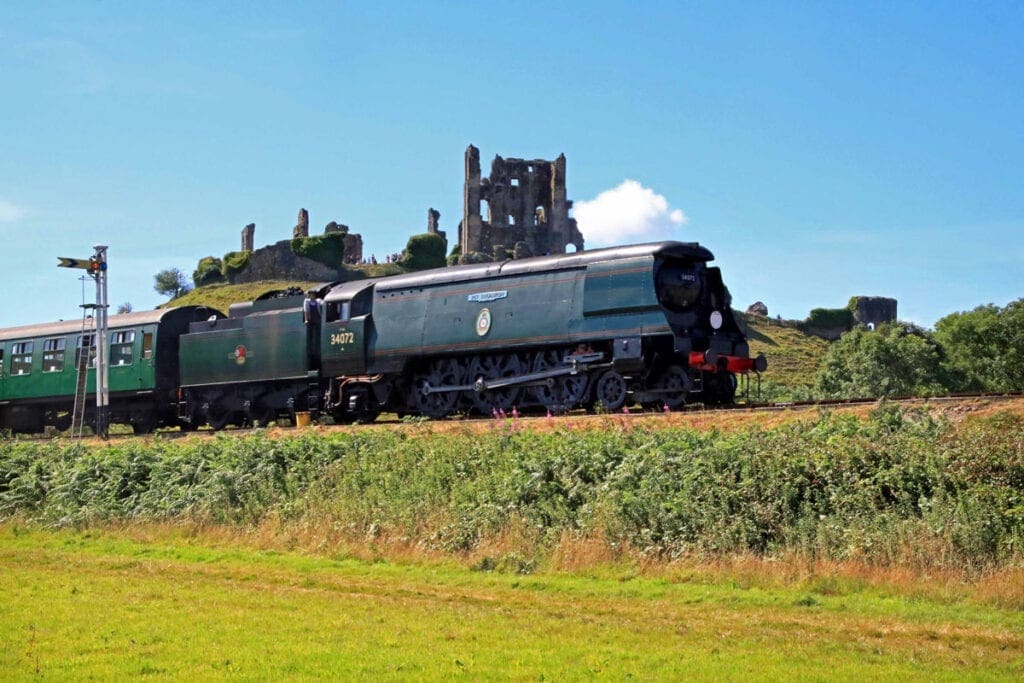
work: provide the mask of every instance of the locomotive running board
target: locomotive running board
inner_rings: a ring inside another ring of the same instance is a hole
[[[589,364],[603,359],[603,354],[595,353],[572,357],[571,364],[567,366],[510,377],[506,377],[487,379],[481,378],[470,384],[460,385],[448,385],[433,387],[426,382],[421,389],[423,394],[443,393],[459,391],[471,391],[480,392],[492,389],[498,389],[510,386],[537,383],[560,376],[569,375],[576,375],[583,371],[598,368],[611,367],[610,363],[599,365]]]

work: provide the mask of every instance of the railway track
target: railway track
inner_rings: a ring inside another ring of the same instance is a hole
[[[385,415],[370,425],[321,425],[330,428],[372,428],[425,423],[483,425],[496,422],[518,421],[527,424],[541,420],[549,421],[572,420],[599,420],[614,416],[625,416],[632,420],[653,419],[667,415],[698,415],[736,412],[751,413],[763,413],[863,406],[877,403],[883,399],[872,398],[784,402],[740,403],[727,406],[705,407],[699,404],[668,411],[625,410],[620,413],[589,413],[577,411],[559,415],[552,415],[535,412],[505,415],[496,418],[492,416],[463,416],[438,420],[433,420]],[[979,400],[996,401],[1010,401],[1024,398],[1024,392],[960,394],[928,397],[894,397],[883,400],[902,405],[948,405]],[[178,439],[192,436],[209,437],[222,434],[242,436],[264,431],[268,428],[231,428],[215,430],[205,428],[196,431],[158,430],[152,435],[139,437],[131,434],[111,434],[110,441],[153,438]],[[3,439],[15,438],[20,441],[45,441],[64,437],[59,434],[22,435]],[[286,426],[273,427],[284,433],[299,433],[308,427]],[[93,436],[84,436],[84,440],[98,440]]]

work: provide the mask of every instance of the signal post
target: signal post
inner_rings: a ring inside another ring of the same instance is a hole
[[[109,434],[109,390],[108,317],[107,272],[107,245],[94,245],[94,255],[87,259],[59,257],[58,267],[85,269],[96,282],[95,323],[95,338],[97,353],[95,361],[96,375],[96,434],[106,439]],[[83,353],[89,352],[83,348]]]

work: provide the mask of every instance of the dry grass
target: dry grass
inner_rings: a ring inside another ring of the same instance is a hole
[[[455,555],[427,547],[416,540],[425,534],[407,535],[381,528],[366,536],[323,519],[286,521],[271,516],[253,527],[195,523],[139,522],[104,525],[96,529],[147,544],[184,539],[205,546],[263,551],[296,552],[315,557],[340,558],[418,565],[450,565],[453,561],[464,567],[511,573],[535,572],[592,576],[622,575],[661,579],[674,583],[728,583],[745,588],[804,590],[817,595],[844,595],[867,590],[882,594],[947,603],[969,602],[1024,611],[1024,566],[977,569],[896,563],[883,565],[852,559],[844,561],[826,560],[793,553],[765,557],[752,554],[733,554],[718,556],[690,555],[668,558],[610,541],[600,533],[564,532],[551,550],[541,552],[539,531],[521,522],[515,523],[492,536],[482,538],[473,550]],[[524,557],[545,557],[539,566],[525,561]]]

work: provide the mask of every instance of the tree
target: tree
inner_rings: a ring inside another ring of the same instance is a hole
[[[118,306],[117,310],[117,314],[124,314],[132,312],[133,308],[132,304],[129,302],[124,302]]]
[[[185,274],[179,269],[175,268],[170,268],[158,272],[154,277],[155,282],[154,286],[154,290],[159,293],[172,298],[176,298],[181,295],[187,292],[191,289],[187,282]]]
[[[444,239],[440,235],[433,233],[424,233],[411,236],[403,253],[401,264],[409,271],[443,267],[447,265],[445,250],[446,246]]]
[[[1007,391],[1024,390],[1024,299],[1019,299],[1001,308],[992,304],[977,307],[971,311],[950,314],[937,322],[935,335],[945,348],[949,360],[948,367],[956,388],[962,390]]]
[[[823,395],[842,398],[890,397],[908,395],[931,395],[948,392],[950,385],[945,366],[946,358],[942,346],[926,331],[914,325],[905,323],[881,324],[876,332],[860,327],[844,334],[829,350],[819,367],[816,379],[816,388]]]

